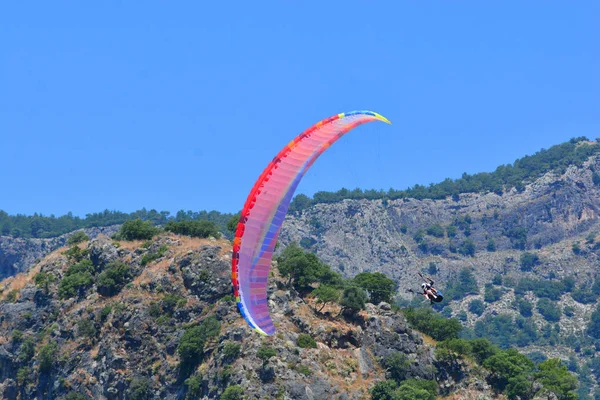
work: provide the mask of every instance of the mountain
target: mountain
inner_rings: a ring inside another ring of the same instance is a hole
[[[318,203],[288,214],[280,235],[280,250],[295,241],[348,278],[362,272],[382,272],[397,281],[402,305],[414,300],[408,289],[418,289],[420,282],[417,272],[430,275],[446,296],[445,307],[438,308],[443,314],[461,319],[472,337],[492,337],[496,343],[505,347],[514,346],[534,357],[559,357],[570,364],[571,371],[579,371],[585,382],[580,393],[583,399],[597,386],[596,377],[600,377],[600,323],[600,309],[599,238],[600,182],[596,173],[600,168],[600,156],[592,155],[579,164],[548,171],[518,187],[509,187],[500,192],[464,193],[440,199],[346,199],[331,203]]]
[[[280,279],[275,264],[269,290],[269,305],[278,331],[273,337],[264,337],[249,329],[232,299],[230,274],[231,246],[228,241],[161,234],[152,241],[115,241],[101,234],[91,241],[53,251],[26,272],[4,280],[0,285],[0,391],[5,399],[88,399],[177,399],[190,398],[213,399],[269,398],[286,399],[369,399],[369,389],[386,378],[386,369],[402,375],[401,392],[432,398],[428,391],[410,385],[422,385],[448,398],[489,399],[496,396],[488,382],[492,373],[458,354],[441,357],[435,352],[435,340],[413,329],[403,314],[386,303],[370,304],[351,318],[339,315],[339,306],[331,305],[318,313],[314,298],[300,296]]]

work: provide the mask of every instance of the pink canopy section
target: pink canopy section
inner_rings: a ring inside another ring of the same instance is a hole
[[[269,163],[256,182],[248,197],[241,213],[233,244],[232,267],[232,281],[237,304],[241,313],[251,327],[263,335],[271,335],[275,333],[275,327],[269,313],[267,298],[268,280],[274,248],[284,219],[294,193],[302,177],[319,156],[337,140],[355,127],[368,122],[379,121],[390,123],[386,118],[372,111],[354,111],[333,116],[319,122],[299,135],[281,150],[277,156]]]

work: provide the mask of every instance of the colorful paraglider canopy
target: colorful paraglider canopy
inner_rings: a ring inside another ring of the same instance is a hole
[[[336,115],[322,120],[299,135],[281,150],[266,167],[252,188],[243,207],[233,243],[232,266],[232,281],[237,304],[242,315],[253,329],[264,335],[274,335],[275,329],[269,313],[267,298],[268,279],[274,248],[291,200],[302,177],[319,156],[337,140],[352,129],[367,122],[378,121],[390,123],[385,117],[370,111],[355,111]]]

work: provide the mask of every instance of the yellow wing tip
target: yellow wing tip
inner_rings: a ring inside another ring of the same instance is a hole
[[[389,120],[385,117],[377,113],[374,113],[376,118],[381,121],[391,125],[392,124],[390,120]]]

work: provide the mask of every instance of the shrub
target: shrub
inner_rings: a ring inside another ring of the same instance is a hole
[[[481,316],[483,313],[485,309],[485,307],[484,303],[480,300],[476,299],[477,300],[472,300],[469,304],[469,311],[477,315],[477,316]]]
[[[533,308],[532,304],[528,301],[524,299],[518,299],[517,302],[518,308],[520,313],[523,317],[528,318],[532,316],[533,314]]]
[[[543,317],[548,321],[553,322],[557,322],[560,320],[561,312],[560,308],[555,303],[548,299],[543,298],[538,301],[537,306],[538,310]]]
[[[85,291],[85,290],[91,286],[93,282],[93,278],[91,273],[86,272],[82,273],[75,273],[64,277],[59,284],[58,294],[61,299],[66,299],[74,297],[78,295],[82,295]]]
[[[85,338],[91,339],[95,338],[97,332],[92,321],[86,318],[85,318],[78,320],[78,335],[82,337],[87,337]]]
[[[165,245],[164,245],[160,247],[156,253],[146,253],[142,258],[141,262],[140,262],[143,267],[153,261],[158,259],[164,255],[168,249],[169,248]]]
[[[121,262],[113,262],[97,277],[97,292],[104,296],[113,296],[119,293],[122,288],[126,285],[131,278],[131,271],[128,265]]]
[[[534,253],[526,252],[521,254],[520,258],[520,262],[521,270],[524,271],[531,271],[535,265],[536,266],[539,262],[539,256]]]
[[[471,343],[467,340],[463,339],[450,339],[439,342],[437,345],[437,348],[442,348],[447,349],[459,354],[469,356],[472,354],[473,350]]]
[[[317,345],[315,341],[310,335],[306,334],[301,334],[298,336],[297,343],[298,347],[305,348],[317,348]]]
[[[181,363],[182,372],[186,373],[190,371],[197,363],[201,361],[206,340],[219,334],[220,328],[220,322],[213,316],[207,318],[199,325],[191,327],[186,329],[181,338],[177,349],[181,359]]]
[[[23,332],[19,330],[15,329],[12,333],[12,342],[14,343],[18,343],[22,341],[24,336]]]
[[[441,225],[437,224],[433,225],[432,225],[427,228],[427,234],[438,238],[443,238],[444,236],[444,229]]]
[[[89,236],[85,234],[86,233],[82,231],[78,231],[72,235],[68,238],[67,243],[69,246],[77,244],[85,241],[89,241],[90,240]]]
[[[396,381],[396,382],[400,382],[407,378],[410,368],[410,362],[405,354],[398,352],[394,352],[386,358],[383,363],[390,377]]]
[[[437,314],[430,309],[421,308],[417,309],[408,308],[403,311],[406,318],[411,325],[416,329],[432,337],[437,340],[443,340],[453,338],[457,338],[462,326],[457,319],[447,319]]]
[[[269,359],[277,355],[277,354],[276,350],[272,347],[264,345],[257,351],[257,357],[261,359],[263,362],[262,366],[265,368]]]
[[[502,289],[495,287],[490,284],[486,284],[485,289],[484,300],[489,303],[492,303],[497,301],[501,299],[503,293]]]
[[[48,291],[48,290],[50,283],[54,282],[54,275],[47,273],[41,272],[37,274],[36,274],[34,278],[34,281],[37,287],[46,290],[44,291]]]
[[[365,292],[361,288],[352,286],[345,289],[343,293],[341,302],[340,303],[343,308],[343,312],[348,312],[353,315],[365,308],[365,304],[367,300],[367,296]]]
[[[158,233],[158,229],[149,221],[143,221],[139,218],[137,219],[124,222],[119,232],[116,236],[116,239],[121,240],[125,240],[129,241],[136,240],[149,240]]]
[[[20,347],[17,359],[21,362],[26,364],[32,359],[35,353],[35,344],[32,338],[27,337],[22,343]]]
[[[39,368],[41,372],[49,372],[52,368],[56,354],[58,350],[58,345],[54,342],[50,342],[41,347],[39,352],[38,357]]]
[[[202,375],[196,374],[184,380],[184,382],[188,389],[187,398],[194,399],[200,398],[201,393],[202,389]]]
[[[128,392],[129,396],[128,399],[135,400],[144,400],[148,399],[152,397],[152,389],[150,380],[146,378],[135,378],[131,381]]]
[[[211,221],[201,220],[191,220],[189,221],[181,221],[177,222],[171,221],[165,225],[165,230],[178,234],[194,237],[204,238],[213,237],[217,238],[220,236],[217,225]]]
[[[222,395],[220,396],[220,400],[241,400],[243,397],[244,391],[241,386],[237,385],[233,385],[226,388]]]
[[[241,345],[238,343],[230,342],[228,342],[224,344],[222,354],[224,358],[230,362],[234,360],[240,355]]]

